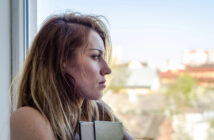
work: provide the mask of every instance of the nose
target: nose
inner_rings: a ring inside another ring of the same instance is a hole
[[[103,66],[101,70],[101,75],[103,75],[103,76],[111,73],[111,69],[106,62],[105,60]]]

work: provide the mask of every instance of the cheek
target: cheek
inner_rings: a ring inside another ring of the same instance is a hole
[[[69,74],[73,76],[75,80],[78,87],[81,88],[92,88],[96,85],[99,80],[99,70],[97,66],[94,66],[90,64],[91,65],[87,64],[77,67],[72,71],[71,70]]]
[[[90,63],[86,63],[84,66],[84,70],[83,68],[84,74],[85,81],[86,80],[96,80],[97,79],[98,81],[97,77],[98,79],[99,73],[99,66],[95,63],[96,64],[92,63],[88,62]]]
[[[95,63],[87,63],[89,64],[84,64],[84,67],[81,72],[79,71],[76,72],[75,78],[77,86],[81,91],[81,96],[85,98],[92,99],[99,99],[102,94],[101,95],[101,90],[99,86],[99,82],[100,78],[99,73],[99,66]]]
[[[99,81],[99,72],[100,68],[98,63],[96,62],[90,61],[90,59],[85,60],[87,61],[82,61],[81,64],[73,66],[71,65],[67,67],[66,72],[70,75],[75,79],[77,84],[82,87],[81,85],[86,86],[88,86],[85,84],[88,84],[89,85],[93,83],[93,84],[98,81]]]

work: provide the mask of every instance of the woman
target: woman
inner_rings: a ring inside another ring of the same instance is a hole
[[[102,95],[102,91],[105,87],[105,76],[111,73],[111,70],[105,60],[110,44],[110,40],[105,25],[98,17],[83,15],[76,13],[71,13],[63,15],[50,17],[46,22],[37,35],[34,40],[28,55],[24,64],[23,71],[18,89],[18,94],[16,110],[11,114],[11,139],[22,140],[28,139],[35,140],[48,140],[61,139],[63,140],[78,139],[78,121],[92,121],[97,120],[118,121],[106,104],[100,100]],[[133,139],[127,134],[124,130],[124,135],[125,139]]]

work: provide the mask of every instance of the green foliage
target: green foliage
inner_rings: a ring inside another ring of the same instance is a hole
[[[171,102],[170,104],[173,106],[174,106],[174,111],[181,110],[183,109],[191,106],[191,101],[193,101],[194,100],[196,96],[195,97],[194,89],[196,88],[197,84],[196,80],[187,74],[183,74],[183,75],[177,78],[175,82],[176,83],[172,85],[167,89],[166,94],[169,98]]]
[[[125,87],[126,84],[130,74],[130,72],[127,67],[123,66],[112,65],[111,67],[112,71],[111,75],[108,78],[108,82],[109,80],[108,86],[105,91],[105,92],[109,90],[110,90],[116,93],[121,90],[121,89]]]
[[[213,119],[209,121],[209,127],[207,131],[209,132],[207,132],[208,134],[207,139],[205,140],[213,140],[214,138],[214,119]]]
[[[212,120],[210,120],[210,127],[214,128],[214,119]]]

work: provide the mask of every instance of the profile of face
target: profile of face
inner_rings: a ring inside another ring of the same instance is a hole
[[[94,100],[101,98],[103,89],[105,88],[105,77],[106,75],[111,73],[111,70],[106,62],[104,58],[105,53],[105,49],[103,41],[97,32],[96,32],[92,30],[89,32],[88,41],[88,46],[84,50],[84,52],[82,48],[77,50],[76,54],[76,58],[72,60],[68,60],[65,64],[64,66],[65,70],[66,73],[72,76],[75,80],[77,88],[79,88],[81,92],[81,97],[84,98]]]

